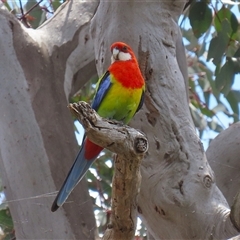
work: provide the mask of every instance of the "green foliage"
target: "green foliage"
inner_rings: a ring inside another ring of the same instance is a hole
[[[70,100],[71,103],[80,101],[84,101],[90,103],[91,103],[92,100],[94,96],[95,92],[95,86],[97,82],[98,78],[97,76],[96,76],[91,79],[77,92],[74,95]]]
[[[227,96],[226,97],[226,98],[228,101],[234,113],[233,114],[234,122],[240,121],[239,120],[239,109],[240,95],[240,91],[232,90],[230,90]]]
[[[240,73],[240,32],[239,23],[236,16],[239,15],[239,11],[240,7],[236,7],[237,2],[229,1],[216,2],[204,0],[195,1],[191,3],[190,9],[185,14],[181,23],[182,32],[186,43],[186,47],[188,51],[189,79],[190,97],[190,108],[195,125],[199,130],[201,136],[205,130],[211,130],[217,132],[222,131],[225,127],[219,116],[225,115],[229,120],[234,122],[239,121],[239,113],[240,93],[239,89],[232,89],[236,79],[236,74]],[[191,27],[187,24],[188,19]]]
[[[214,24],[215,28],[218,33],[224,31],[223,21],[224,22],[228,22],[230,26],[228,30],[229,38],[230,36],[233,40],[235,35],[236,37],[236,33],[238,29],[239,24],[237,19],[235,15],[227,8],[223,5],[221,9],[217,12],[215,17],[214,20]]]
[[[4,235],[0,235],[0,239],[8,240],[15,239],[14,227],[10,212],[8,206],[7,208],[7,204],[4,203],[0,205],[0,227]]]
[[[39,3],[35,0],[28,0],[28,1],[24,7],[24,12],[28,12],[31,8],[32,10],[26,17],[28,22],[31,26],[32,28],[36,28],[42,24],[46,19],[46,11],[42,11],[42,8],[38,5],[36,4]]]
[[[201,37],[209,28],[212,22],[212,13],[211,9],[206,2],[201,1],[199,2],[195,2],[191,5],[190,9],[189,14],[190,23],[192,27],[192,30],[194,34],[197,38]]]
[[[26,4],[24,5],[22,4],[22,0],[2,0],[3,3],[5,7],[21,21],[26,27],[35,28],[36,28],[43,24],[47,19],[47,13],[48,15],[49,13],[48,18],[52,16],[57,9],[63,2],[63,0],[28,0]]]
[[[225,97],[226,97],[231,89],[231,87],[233,83],[235,75],[234,67],[232,63],[232,62],[227,60],[224,65],[220,68],[219,72],[216,73],[215,85],[217,89],[223,93]]]
[[[54,11],[55,12],[62,3],[62,1],[60,0],[53,0],[52,2],[51,0],[52,6],[52,7]]]

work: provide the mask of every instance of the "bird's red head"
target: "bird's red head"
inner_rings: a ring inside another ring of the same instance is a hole
[[[123,61],[136,60],[135,56],[131,48],[126,44],[122,42],[116,42],[111,45],[111,51],[112,55],[111,60],[112,63],[116,61]]]

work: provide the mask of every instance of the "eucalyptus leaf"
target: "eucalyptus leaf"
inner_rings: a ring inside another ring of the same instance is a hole
[[[228,61],[230,61],[232,63],[234,72],[236,74],[240,73],[240,57],[234,58],[236,57],[232,57],[230,58],[229,56]]]
[[[43,16],[43,11],[39,5],[38,5],[32,9],[26,17],[29,23],[32,27],[32,28],[36,28],[46,20],[46,15],[45,11]],[[39,3],[35,0],[28,0],[24,7],[24,12],[26,12],[32,8],[36,3]]]
[[[227,95],[230,90],[233,83],[235,73],[234,72],[234,66],[230,61],[226,61],[226,62],[222,68],[221,68],[219,73],[216,76],[216,81],[215,79],[216,87],[216,88],[226,95]]]
[[[219,103],[219,104],[212,109],[212,110],[215,114],[219,112],[223,112],[227,111],[227,109],[225,105],[221,103]]]
[[[226,98],[228,101],[232,109],[232,111],[235,113],[233,114],[234,122],[240,121],[239,120],[239,96],[240,94],[237,94],[235,91],[231,90],[226,97]]]
[[[12,219],[10,213],[9,209],[8,208],[0,211],[0,226],[4,233],[4,238],[2,238],[6,240],[15,239],[14,231],[14,227]]]
[[[207,121],[206,120],[203,116],[198,110],[198,109],[191,104],[189,105],[190,107],[190,111],[196,128],[200,129],[198,130],[203,130],[205,129],[207,125]]]
[[[54,11],[54,13],[57,9],[62,3],[62,1],[60,0],[53,0],[52,2],[51,0],[52,6],[52,7]]]
[[[214,24],[216,28],[217,32],[219,32],[223,31],[222,25],[223,21],[228,21],[230,23],[231,31],[228,33],[231,35],[237,32],[238,26],[238,21],[235,15],[227,8],[223,5],[221,9],[215,14],[214,23]]]
[[[202,2],[195,2],[191,5],[189,14],[189,18],[191,26],[192,26],[193,32],[196,38],[200,38],[209,28],[211,25],[213,17],[212,15],[212,11],[211,9],[206,2],[200,1]]]
[[[208,60],[213,59],[213,63],[216,65],[220,63],[226,49],[228,44],[224,38],[222,37],[223,33],[215,37],[210,41],[210,44],[208,52],[207,61],[210,61]]]
[[[240,91],[236,90],[231,90],[231,92],[235,98],[238,103],[240,103]]]
[[[208,125],[210,129],[214,131],[219,133],[223,130],[224,130],[222,126],[220,124],[219,125],[217,121],[213,120],[209,122],[208,121]]]

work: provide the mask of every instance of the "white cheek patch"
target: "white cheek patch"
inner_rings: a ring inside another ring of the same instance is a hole
[[[131,60],[131,56],[130,53],[119,52],[118,57],[119,60],[122,61],[126,61]]]

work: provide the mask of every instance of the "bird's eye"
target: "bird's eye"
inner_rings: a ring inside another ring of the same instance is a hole
[[[125,53],[128,49],[127,46],[123,46],[122,49]]]

